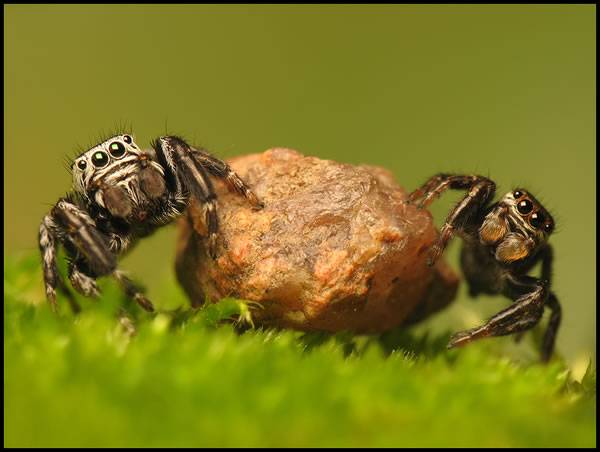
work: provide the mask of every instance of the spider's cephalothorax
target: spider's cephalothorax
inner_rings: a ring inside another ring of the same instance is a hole
[[[192,199],[204,204],[208,237],[208,251],[215,257],[218,225],[215,194],[208,174],[224,179],[231,188],[247,198],[257,208],[263,206],[254,194],[226,163],[210,155],[206,151],[189,146],[183,139],[173,136],[162,136],[152,143],[153,150],[142,150],[135,144],[131,135],[124,134],[115,136],[93,147],[76,158],[71,166],[74,190],[58,201],[40,225],[39,240],[47,298],[54,308],[57,288],[62,289],[75,309],[76,303],[59,275],[56,262],[57,245],[62,244],[69,258],[69,279],[76,290],[87,296],[96,296],[100,293],[95,281],[99,276],[112,275],[119,281],[127,294],[147,310],[153,310],[152,305],[137,286],[117,268],[117,257],[132,247],[136,240],[154,232],[157,228],[170,222],[182,214]]]
[[[552,260],[552,249],[547,240],[554,229],[554,222],[551,216],[534,197],[523,189],[517,189],[507,194],[498,202],[490,204],[495,192],[495,183],[482,176],[441,174],[433,177],[421,187],[410,194],[408,201],[420,207],[426,207],[447,189],[469,190],[467,194],[451,211],[441,229],[439,238],[430,250],[428,262],[431,266],[440,256],[454,233],[459,235],[465,240],[461,255],[462,268],[469,286],[470,295],[474,296],[480,293],[502,294],[514,301],[513,305],[492,317],[482,326],[455,334],[450,340],[449,347],[461,346],[480,338],[521,333],[533,327],[539,322],[546,306],[552,311],[542,346],[542,360],[547,361],[551,356],[561,318],[561,310],[557,297],[550,289]],[[536,278],[526,275],[541,260],[541,278]]]

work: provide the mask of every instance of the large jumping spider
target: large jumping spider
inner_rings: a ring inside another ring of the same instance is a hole
[[[522,189],[517,189],[506,194],[499,202],[489,205],[495,191],[495,183],[482,176],[440,174],[431,178],[421,187],[410,194],[408,201],[420,207],[426,207],[447,189],[469,190],[467,194],[450,213],[441,229],[439,238],[430,250],[428,264],[432,265],[440,257],[453,234],[458,234],[465,240],[461,255],[461,264],[472,297],[480,293],[502,294],[514,301],[513,305],[490,318],[484,325],[452,335],[448,348],[464,345],[472,341],[486,337],[521,333],[533,327],[539,322],[546,306],[552,311],[542,344],[542,360],[547,361],[552,353],[558,328],[561,320],[561,308],[556,296],[550,289],[552,258],[552,248],[547,241],[554,228],[554,222],[551,216],[531,194]],[[541,278],[535,278],[527,275],[534,265],[541,261]]]
[[[74,190],[58,201],[41,223],[39,233],[39,244],[42,256],[46,295],[54,309],[57,287],[65,292],[74,309],[78,307],[58,272],[56,257],[58,243],[62,244],[69,258],[68,273],[72,286],[85,296],[96,296],[100,293],[95,278],[111,274],[122,286],[126,294],[148,311],[153,311],[153,306],[136,285],[117,268],[117,257],[132,247],[138,239],[146,236],[183,214],[192,198],[204,204],[208,236],[208,251],[215,258],[218,221],[216,210],[216,197],[208,173],[225,180],[231,188],[248,199],[253,206],[258,208],[262,206],[256,196],[227,164],[202,150],[191,147],[183,139],[173,136],[163,136],[152,142],[153,150],[143,151],[134,142],[130,134],[122,134],[110,138],[78,156],[71,165]]]

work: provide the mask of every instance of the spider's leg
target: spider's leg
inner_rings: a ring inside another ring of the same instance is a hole
[[[116,268],[116,253],[120,249],[111,250],[111,244],[122,243],[117,241],[110,242],[107,236],[97,229],[94,221],[84,210],[67,200],[62,198],[52,210],[52,215],[59,228],[64,232],[60,237],[67,251],[76,258],[69,270],[70,279],[74,287],[84,295],[93,296],[98,294],[99,290],[95,282],[96,277],[112,274],[120,282],[128,296],[132,297],[137,302],[146,310],[153,310],[152,305],[141,293],[137,287]],[[54,273],[49,272],[50,279]]]
[[[88,267],[86,261],[82,259],[78,259],[70,264],[69,269],[69,277],[73,286],[82,294],[89,297],[97,297],[100,293],[100,289],[96,283],[96,279],[93,273]],[[127,296],[135,301],[144,309],[150,312],[155,310],[150,300],[143,295],[141,288],[137,287],[122,271],[115,269],[111,274],[118,282]],[[119,236],[115,234],[111,234],[109,242],[109,247],[115,254],[119,254],[122,250],[124,245],[128,242],[127,237]]]
[[[56,262],[57,246],[56,240],[52,230],[55,226],[50,215],[46,215],[40,224],[39,233],[39,246],[42,257],[42,264],[46,296],[54,311],[56,308],[56,291],[60,276]]]
[[[560,325],[562,315],[561,314],[561,307],[554,293],[551,291],[546,302],[546,306],[551,309],[551,314],[549,322],[544,335],[542,346],[542,361],[548,361],[552,355],[554,348],[556,336]]]
[[[510,292],[517,298],[512,305],[492,317],[482,326],[454,334],[449,341],[448,348],[463,346],[472,341],[487,337],[508,335],[523,332],[529,330],[539,322],[542,316],[546,299],[548,295],[547,285],[542,281],[527,277],[522,277],[518,280],[514,279],[509,282]]]
[[[553,353],[556,336],[561,322],[562,312],[560,304],[556,296],[553,292],[550,292],[547,300],[546,305],[551,311],[550,319],[545,332],[542,345],[542,361],[548,361]],[[542,279],[550,284],[552,276],[553,252],[551,245],[546,244],[541,253],[542,265],[541,275]]]
[[[209,154],[209,153],[202,149],[191,148],[193,154],[198,163],[214,176],[224,179],[228,186],[233,190],[244,197],[256,208],[262,208],[264,205],[240,177],[233,170],[227,163]]]
[[[71,262],[68,268],[69,274],[69,278],[73,287],[80,293],[85,296],[95,298],[99,296],[100,290],[96,283],[95,278],[87,274],[75,262]]]
[[[135,301],[144,309],[149,312],[153,312],[154,310],[153,304],[151,303],[149,299],[144,296],[142,289],[138,286],[120,270],[114,270],[113,275],[120,284],[127,295]]]
[[[427,194],[431,192],[433,188],[439,186],[441,182],[447,179],[451,175],[441,173],[431,177],[422,186],[410,193],[407,199],[407,203],[416,204],[420,207],[422,206],[423,197]]]
[[[409,203],[420,199],[418,207],[426,207],[444,192],[449,189],[468,190],[466,196],[452,209],[440,231],[438,239],[429,252],[428,265],[433,265],[442,253],[450,240],[457,230],[461,230],[469,220],[473,219],[475,213],[484,206],[493,197],[495,190],[494,182],[482,176],[472,175],[454,175],[440,174],[432,178],[409,196]]]
[[[203,166],[199,164],[193,156],[191,148],[182,140],[176,137],[161,137],[152,144],[160,161],[164,162],[171,173],[167,179],[167,183],[172,185],[177,190],[187,190],[197,200],[204,205],[208,235],[208,249],[211,256],[216,258],[216,244],[218,228],[218,218],[216,210],[216,195],[211,182]],[[172,179],[171,183],[168,178]]]
[[[431,203],[448,189],[463,190],[472,189],[475,185],[484,184],[489,187],[490,192],[488,198],[492,196],[495,190],[495,184],[490,180],[482,176],[476,175],[464,175],[438,174],[429,179],[425,184],[411,193],[408,198],[408,202],[417,204],[417,207],[421,208],[428,207]]]
[[[64,282],[59,272],[56,261],[58,245],[55,230],[57,226],[50,215],[46,215],[43,219],[39,231],[39,245],[42,256],[42,262],[46,296],[53,310],[56,311],[56,289],[58,288],[66,297],[73,312],[76,313],[80,312],[80,307],[73,295]]]
[[[58,288],[65,296],[73,313],[78,314],[81,310],[81,308],[75,297],[72,292],[67,286],[61,277],[58,281],[59,283]]]
[[[56,223],[64,232],[62,240],[69,249],[81,255],[95,277],[106,275],[111,273],[116,267],[116,255],[110,250],[107,239],[104,234],[97,229],[94,221],[89,214],[79,207],[65,199],[61,199],[52,210],[51,214]]]

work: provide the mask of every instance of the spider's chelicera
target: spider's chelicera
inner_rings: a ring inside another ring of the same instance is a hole
[[[192,198],[204,205],[208,237],[208,251],[215,258],[218,224],[215,193],[208,174],[223,178],[231,188],[246,198],[256,208],[263,207],[257,197],[226,163],[208,154],[205,150],[193,148],[182,139],[174,136],[162,136],[152,143],[152,150],[141,150],[129,134],[115,136],[93,147],[76,158],[72,164],[73,190],[58,201],[42,221],[39,232],[39,244],[42,255],[44,279],[47,298],[55,308],[57,288],[65,292],[72,306],[78,309],[74,299],[59,274],[56,259],[58,245],[62,244],[68,256],[68,275],[73,287],[84,296],[97,296],[100,292],[95,280],[100,276],[113,275],[127,294],[148,311],[153,311],[153,306],[136,285],[117,268],[117,258],[133,246],[135,242],[183,214]]]
[[[521,333],[532,328],[540,321],[545,307],[550,308],[551,314],[542,345],[542,358],[545,362],[550,358],[561,319],[561,307],[555,294],[550,290],[553,251],[547,240],[554,229],[554,222],[551,216],[533,196],[522,188],[508,193],[498,202],[491,204],[495,189],[494,182],[482,176],[441,174],[431,178],[421,187],[410,194],[408,201],[420,207],[426,207],[447,189],[469,190],[467,195],[453,208],[441,229],[439,238],[430,250],[428,262],[432,266],[443,252],[447,244],[455,233],[465,239],[461,254],[461,265],[472,297],[480,293],[493,294],[502,294],[514,301],[511,306],[490,318],[484,325],[452,335],[448,347],[462,346],[474,340],[492,336],[500,336]],[[537,278],[527,275],[533,266],[541,260],[541,277]]]

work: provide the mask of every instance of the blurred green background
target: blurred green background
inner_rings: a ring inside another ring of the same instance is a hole
[[[552,239],[556,253],[554,288],[564,306],[564,321],[558,337],[558,348],[571,363],[595,355],[596,318],[595,69],[595,5],[483,6],[421,5],[306,5],[302,6],[244,5],[213,6],[209,5],[5,5],[4,10],[5,254],[37,249],[37,224],[55,201],[70,187],[70,177],[63,167],[64,157],[93,142],[98,134],[123,122],[130,123],[140,145],[165,132],[179,133],[221,157],[262,151],[275,146],[293,147],[306,154],[347,162],[381,165],[392,170],[401,184],[411,190],[436,172],[482,173],[496,180],[501,194],[518,185],[530,189],[554,213],[559,229]],[[146,240],[121,264],[149,287],[150,297],[165,280],[172,280],[176,230],[172,225]],[[507,304],[499,296],[471,303],[463,286],[455,306],[431,323],[453,318],[453,330],[460,329],[461,307],[470,306],[483,316],[491,315]],[[432,209],[438,225],[459,194],[445,195]],[[457,240],[451,247],[447,258],[457,267]]]

